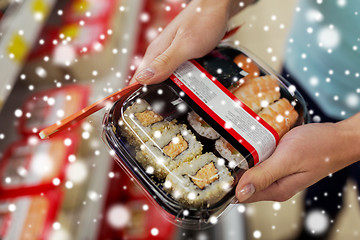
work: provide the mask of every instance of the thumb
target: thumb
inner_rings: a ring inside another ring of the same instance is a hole
[[[146,66],[136,74],[135,79],[139,82],[143,84],[150,84],[159,83],[167,79],[176,69],[180,65],[187,60],[191,58],[191,56],[185,48],[180,45],[172,43],[165,51],[158,56],[147,66]]]
[[[274,157],[271,157],[265,161],[246,171],[241,177],[238,183],[236,190],[236,196],[239,201],[243,202],[250,198],[255,192],[259,192],[265,189],[278,180],[288,175],[288,173],[285,166],[281,165],[281,161],[277,161],[280,159],[274,159]]]

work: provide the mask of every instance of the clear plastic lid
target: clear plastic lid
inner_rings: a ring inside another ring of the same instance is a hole
[[[202,228],[214,223],[228,205],[235,201],[235,188],[239,179],[246,170],[269,157],[274,150],[280,138],[293,127],[307,122],[308,116],[304,101],[296,89],[277,75],[270,69],[241,50],[226,46],[220,46],[204,57],[186,62],[180,66],[172,76],[164,82],[156,85],[143,86],[129,96],[124,97],[115,103],[104,119],[104,140],[113,152],[118,161],[140,184],[160,206],[164,208],[177,225],[189,228]]]

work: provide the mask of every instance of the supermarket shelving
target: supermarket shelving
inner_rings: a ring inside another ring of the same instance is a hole
[[[103,90],[105,88],[112,88],[115,90],[124,87],[130,64],[132,54],[134,50],[134,44],[137,34],[137,26],[139,13],[142,8],[142,0],[126,0],[122,4],[125,8],[124,33],[123,37],[119,43],[118,49],[127,49],[127,54],[119,54],[116,62],[119,63],[117,68],[114,68],[114,75],[112,75],[96,81],[92,89],[96,90],[93,95],[98,99],[102,95],[105,97]],[[88,188],[105,197],[109,178],[108,179],[108,174],[111,168],[113,161],[110,157],[109,153],[101,150],[98,156],[93,155],[93,159],[88,159],[97,165],[93,168],[92,177],[90,180]],[[105,216],[101,216],[103,205],[101,201],[104,199],[100,197],[100,200],[96,202],[90,202],[84,206],[83,210],[80,215],[79,221],[86,226],[93,226],[93,228],[80,228],[76,234],[75,239],[91,239],[95,236],[97,236],[98,226],[97,224],[94,225],[94,219]],[[99,121],[105,110],[103,110],[93,117],[98,121]],[[101,129],[97,129],[95,135],[100,137],[101,133]],[[121,78],[114,77],[117,71],[121,73]]]
[[[25,83],[19,79],[26,57],[44,25],[48,16],[56,3],[56,0],[26,0],[25,2],[15,3],[0,22],[2,35],[0,41],[0,69],[3,74],[0,84],[0,122],[5,123],[0,125],[0,133],[4,134],[5,138],[0,140],[0,157],[7,146],[19,137],[14,124],[18,121],[13,112],[19,108],[27,97],[37,91],[55,86],[53,83],[37,86],[34,91],[29,91]],[[86,196],[81,207],[69,215],[69,219],[75,227],[72,227],[74,236],[73,239],[96,239],[98,232],[99,224],[103,209],[103,201],[107,193],[108,174],[113,164],[111,157],[104,146],[101,145],[101,122],[105,109],[85,120],[93,123],[94,127],[92,134],[93,138],[98,142],[100,151],[95,155],[94,153],[90,154],[85,151],[81,151],[79,158],[86,158],[89,171],[89,176],[86,185],[86,192],[90,191],[96,193],[100,197],[93,201]],[[126,49],[125,54],[117,54],[114,62],[114,66],[108,74],[93,81],[89,81],[79,84],[84,84],[89,86],[91,91],[90,103],[95,101],[125,86],[135,47],[138,30],[139,13],[141,12],[143,5],[143,1],[139,0],[120,0],[117,11],[121,11],[122,17],[120,38],[116,45],[116,49]],[[16,49],[20,48],[21,52],[15,52],[11,56],[9,50],[9,43],[14,42],[15,37]],[[36,13],[43,14],[41,18]],[[33,11],[40,8],[39,12]],[[37,16],[40,20],[35,20]],[[78,223],[80,227],[76,227]]]
[[[48,17],[56,1],[56,0],[26,0],[22,1],[16,1],[9,7],[0,23],[1,38],[0,41],[0,70],[2,73],[2,77],[0,83],[0,109],[10,93],[17,79],[17,76],[32,46]]]

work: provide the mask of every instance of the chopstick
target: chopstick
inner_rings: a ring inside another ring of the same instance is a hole
[[[42,130],[39,134],[40,138],[43,139],[48,138],[55,133],[63,130],[68,128],[72,125],[76,123],[94,113],[106,106],[108,103],[112,103],[116,101],[125,95],[139,88],[142,85],[138,83],[134,83],[104,98],[92,104],[73,114],[50,126]]]
[[[237,32],[244,24],[244,23],[242,24],[237,26],[233,28],[226,32],[222,39],[221,39],[222,41],[225,40],[230,37],[237,33]]]

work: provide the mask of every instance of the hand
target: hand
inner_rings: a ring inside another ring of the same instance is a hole
[[[359,126],[360,114],[349,119],[335,124],[329,123],[310,124],[297,127],[289,131],[280,141],[275,151],[268,159],[245,172],[239,181],[236,191],[236,196],[240,202],[253,202],[266,200],[277,201],[286,201],[298,192],[317,182],[321,179],[359,160],[360,160],[359,146],[360,142]]]
[[[131,82],[135,80],[143,84],[151,84],[158,83],[167,79],[176,69],[182,63],[189,59],[202,57],[215,48],[224,35],[227,29],[227,22],[230,17],[242,8],[255,0],[244,0],[241,8],[238,0],[193,0],[161,33],[148,47],[142,61],[135,74]]]

